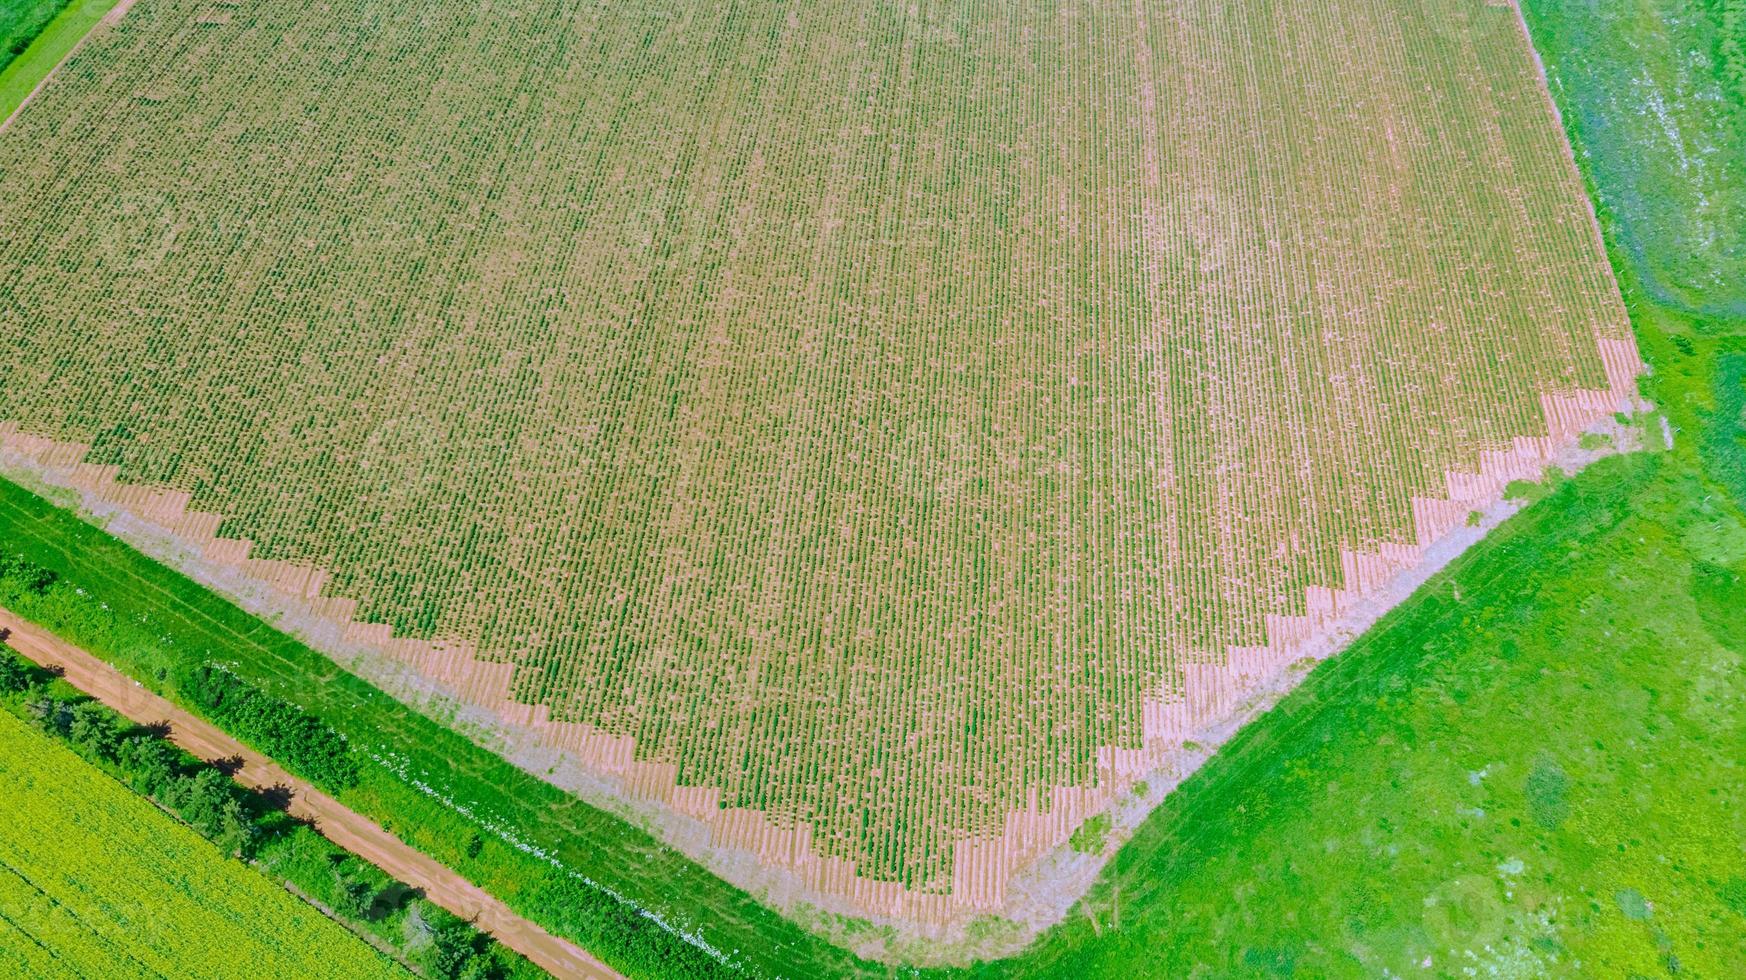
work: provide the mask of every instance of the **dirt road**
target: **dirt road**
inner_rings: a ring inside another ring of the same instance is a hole
[[[341,847],[361,856],[400,881],[422,890],[428,899],[466,919],[555,976],[565,978],[614,978],[622,976],[576,945],[549,934],[467,880],[234,739],[221,730],[143,688],[114,667],[0,607],[0,628],[10,629],[9,646],[42,666],[60,666],[67,682],[140,724],[168,723],[172,740],[203,760],[242,758],[243,763],[234,778],[251,788],[290,787],[290,814],[314,820],[320,832]]]

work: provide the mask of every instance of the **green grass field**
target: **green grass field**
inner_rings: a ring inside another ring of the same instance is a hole
[[[1705,333],[1735,332],[1746,319],[1746,43],[1746,4],[1740,0],[1640,1],[1582,6],[1535,1],[1525,4],[1534,38],[1546,61],[1549,80],[1606,223],[1615,263],[1632,281],[1639,315],[1653,307],[1686,314],[1689,329]]]
[[[37,86],[120,0],[0,0],[0,120],[7,118]],[[20,42],[28,42],[15,51]]]
[[[9,713],[0,712],[0,800],[4,800],[5,818],[0,824],[0,975],[16,977],[308,977],[383,978],[409,975],[311,907],[250,869]]]
[[[1746,962],[1746,823],[1740,766],[1746,752],[1746,692],[1740,612],[1746,605],[1746,521],[1682,452],[1610,459],[1562,486],[1433,584],[1232,743],[1140,829],[1073,917],[1024,957],[985,972],[1028,976],[1349,975],[1441,975],[1467,967],[1519,976],[1590,971],[1595,975],[1655,974],[1677,962],[1699,976],[1731,976]]]
[[[1656,372],[1646,384],[1677,433],[1672,450],[1610,460],[1562,484],[1445,572],[1223,750],[1137,832],[1079,908],[1024,956],[971,971],[993,975],[1459,975],[1463,973],[1738,976],[1746,962],[1746,875],[1741,763],[1746,753],[1746,344],[1732,286],[1699,276],[1740,256],[1740,228],[1719,220],[1697,240],[1678,219],[1690,180],[1705,185],[1705,202],[1740,181],[1742,155],[1727,138],[1742,109],[1717,35],[1721,6],[1701,7],[1711,21],[1688,20],[1665,0],[1607,13],[1595,6],[1529,2],[1526,10],[1594,195],[1640,341]],[[874,971],[801,932],[650,840],[422,720],[216,597],[9,484],[0,488],[0,536],[112,607],[100,616],[68,595],[40,618],[151,684],[177,657],[217,655],[310,707],[474,815],[468,818],[383,767],[342,798],[609,960],[652,975],[713,962],[657,960],[689,949],[641,918],[617,918],[588,902],[566,923],[570,879],[510,841],[549,850],[567,868],[608,885],[762,973],[815,976]],[[1716,149],[1631,194],[1618,186],[1641,168],[1658,166],[1670,131]],[[1645,84],[1662,94],[1673,127],[1640,114]],[[1712,90],[1721,99],[1675,99],[1673,93]]]

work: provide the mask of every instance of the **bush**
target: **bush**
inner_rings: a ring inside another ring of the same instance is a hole
[[[262,826],[244,804],[239,796],[232,794],[220,807],[212,838],[217,845],[233,854],[248,856],[253,853],[256,843],[264,836]]]
[[[179,672],[177,689],[224,729],[312,781],[342,788],[357,785],[360,768],[343,736],[314,716],[292,704],[259,689],[217,665],[203,664]]]
[[[162,796],[179,774],[181,754],[176,748],[163,739],[154,735],[142,735],[124,740],[117,751],[117,761],[134,789],[154,798]]]
[[[490,941],[470,923],[427,901],[419,900],[410,910],[405,927],[408,946],[413,952],[414,961],[432,976],[446,980],[487,980],[500,976],[501,972],[490,953]]]
[[[536,912],[533,917],[553,933],[571,938],[589,949],[612,949],[618,951],[618,968],[631,975],[670,978],[720,976],[724,972],[721,966],[696,947],[674,941],[662,928],[625,903],[621,903],[588,884],[563,876],[552,876],[528,885],[525,905]]]
[[[379,898],[392,881],[373,866],[354,856],[336,854],[332,866],[332,883],[327,895],[329,905],[348,918],[367,921],[373,917]]]
[[[24,705],[26,716],[42,730],[63,739],[68,737],[72,719],[72,703],[45,693],[27,700]]]
[[[122,723],[119,717],[107,707],[94,701],[83,701],[72,706],[67,730],[68,739],[79,749],[89,755],[108,761],[114,760],[122,739]]]
[[[55,572],[15,555],[0,554],[0,585],[4,585],[7,590],[41,596],[60,578]]]
[[[32,688],[35,682],[34,671],[19,658],[9,653],[0,653],[0,694],[22,693]]]
[[[233,785],[229,778],[215,768],[202,767],[191,774],[180,776],[171,781],[163,796],[163,802],[180,814],[183,819],[210,838],[220,826],[220,815],[225,801],[229,799]]]

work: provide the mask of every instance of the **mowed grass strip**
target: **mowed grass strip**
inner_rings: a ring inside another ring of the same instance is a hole
[[[0,971],[12,976],[187,976],[247,978],[269,976],[372,978],[404,977],[407,973],[315,910],[242,863],[227,857],[209,842],[12,715],[0,711],[0,798],[6,801],[6,819],[0,822]]]
[[[12,27],[15,34],[0,30],[0,40],[10,44],[24,39],[26,30],[37,31],[26,46],[14,54],[9,47],[0,53],[0,121],[7,120],[53,70],[57,67],[121,0],[67,0],[63,3],[45,2],[41,0],[0,0],[0,6],[8,16],[0,17],[0,28]],[[37,23],[44,9],[59,9],[45,24]]]

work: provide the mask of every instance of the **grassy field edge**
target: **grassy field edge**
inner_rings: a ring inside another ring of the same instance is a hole
[[[476,975],[481,980],[545,977],[550,974],[474,921],[474,910],[446,879],[400,852],[370,850],[371,838],[351,815],[334,809],[329,801],[310,798],[307,785],[214,728],[205,731],[170,705],[137,690],[130,677],[0,608],[0,636],[13,653],[0,653],[0,706],[70,748],[85,761],[232,855],[253,866],[364,940],[406,965],[416,962],[435,976]],[[43,575],[6,557],[4,576],[45,588]]]
[[[133,0],[73,0],[50,21],[27,48],[0,71],[0,128],[4,125],[55,69],[60,66],[90,32],[118,5]]]

